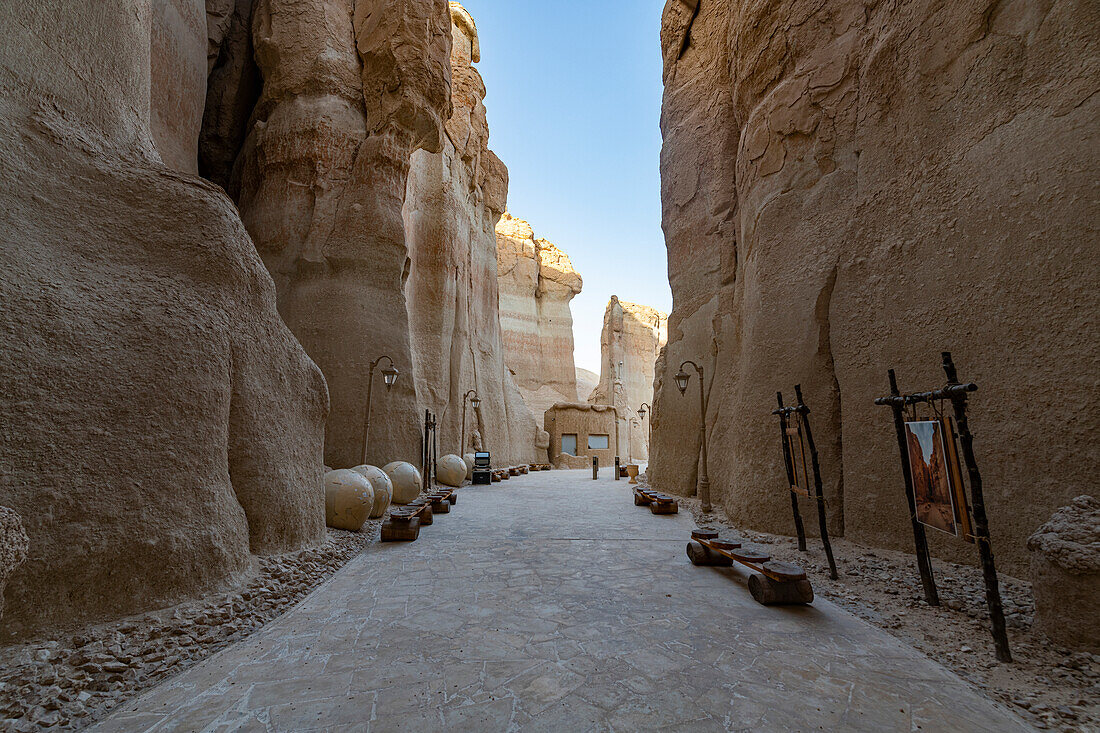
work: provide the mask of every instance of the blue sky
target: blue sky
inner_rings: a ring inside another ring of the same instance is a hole
[[[463,0],[478,26],[482,59],[477,66],[486,82],[490,145],[510,169],[509,209],[513,215],[528,220],[536,232],[566,251],[584,280],[584,291],[572,301],[577,366],[599,372],[599,342],[604,310],[611,295],[670,311],[671,303],[661,219],[659,167],[661,82],[660,17],[665,0],[559,0]]]

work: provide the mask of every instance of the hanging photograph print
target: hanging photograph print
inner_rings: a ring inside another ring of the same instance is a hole
[[[794,481],[791,487],[792,492],[808,498],[810,494],[809,489],[809,477],[807,468],[807,455],[800,426],[795,425],[786,428],[786,438],[790,455],[793,472]]]
[[[925,525],[958,536],[954,504],[954,495],[942,427],[940,421],[917,421],[905,423],[909,462],[913,484],[917,520]]]

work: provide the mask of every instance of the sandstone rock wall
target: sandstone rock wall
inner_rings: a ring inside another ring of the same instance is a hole
[[[648,409],[644,417],[638,411],[643,403],[652,406],[655,363],[667,340],[667,315],[651,307],[622,301],[613,295],[606,308],[601,335],[601,351],[602,363],[600,381],[589,397],[589,403],[615,405],[619,423],[619,441],[618,454],[625,462],[648,461],[649,423],[652,413]]]
[[[193,174],[198,172],[197,165],[199,135],[202,124],[208,69],[207,58],[208,44],[206,1],[202,0],[152,0],[151,44],[149,84],[150,123],[153,139],[163,161],[171,168]]]
[[[738,520],[763,529],[791,532],[774,419],[774,392],[801,383],[811,406],[833,529],[859,542],[912,549],[890,414],[871,400],[887,391],[886,368],[897,367],[903,390],[940,385],[939,351],[952,350],[962,376],[982,386],[971,402],[994,545],[1004,570],[1021,573],[1026,562],[1025,540],[1040,519],[1085,490],[1100,466],[1100,451],[1082,438],[1100,430],[1098,413],[1067,408],[1097,398],[1099,271],[1096,262],[1100,152],[1098,137],[1100,6],[1078,0],[1047,2],[865,3],[841,0],[738,4],[669,0],[662,30],[666,84],[663,117],[662,191],[674,305],[666,354],[658,369],[652,483],[690,492],[699,449],[685,440],[698,415],[670,382],[682,358],[702,359],[709,384],[710,476],[717,503]],[[933,551],[945,557],[974,559],[971,546],[932,533]]]
[[[546,239],[536,239],[530,224],[505,212],[496,227],[500,306],[500,320],[505,349],[505,359],[526,402],[538,417],[556,402],[575,402],[578,398],[573,352],[574,347],[572,321],[569,303],[582,289],[582,277],[574,270],[568,255]]]
[[[591,394],[598,386],[600,382],[600,374],[578,367],[575,369],[576,375],[578,397],[582,397],[582,401],[587,401]]]
[[[30,540],[28,561],[8,578],[1,635],[11,637],[133,613],[216,588],[251,568],[251,554],[289,551],[317,542],[324,534],[321,445],[327,402],[324,379],[276,314],[274,288],[230,200],[216,187],[186,172],[195,166],[174,159],[155,130],[151,86],[162,50],[158,11],[151,3],[61,1],[54,3],[0,3],[0,180],[0,362],[3,471],[0,475],[0,503],[19,513]],[[204,89],[187,82],[173,87],[180,110],[202,110]],[[184,25],[199,38],[179,38],[179,48],[205,48],[206,25]],[[190,140],[195,128],[190,123],[175,142]]]
[[[451,57],[454,111],[446,126],[442,152],[417,151],[413,156],[403,215],[412,264],[405,289],[409,309],[418,404],[435,412],[439,420],[440,453],[468,453],[474,445],[492,451],[496,465],[546,461],[545,440],[540,441],[541,426],[524,403],[505,364],[498,308],[496,224],[507,203],[507,168],[489,149],[483,80],[472,64],[480,60],[477,32],[473,19],[459,4],[451,3],[453,41]],[[461,446],[464,396],[473,388],[482,402],[477,410],[466,403],[466,445]]]
[[[280,314],[327,377],[332,406],[325,434],[325,458],[332,467],[350,466],[363,462],[364,422],[370,362],[387,354],[403,374],[391,391],[384,390],[377,370],[367,463],[382,465],[394,460],[418,460],[420,436],[408,308],[405,291],[410,265],[402,215],[411,155],[417,148],[441,152],[443,122],[450,117],[450,19],[444,0],[259,0],[253,5],[252,32],[256,60],[263,77],[263,89],[234,173],[242,218],[276,283]]]

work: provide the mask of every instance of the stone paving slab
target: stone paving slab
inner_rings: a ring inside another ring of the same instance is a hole
[[[302,603],[257,634],[127,704],[95,729],[99,731],[624,731],[664,729],[671,731],[1032,731],[1005,708],[981,696],[958,677],[886,634],[820,598],[811,607],[769,608],[754,603],[738,570],[693,567],[683,551],[694,522],[685,514],[658,517],[633,504],[627,481],[613,482],[609,470],[596,482],[588,471],[537,472],[502,484],[463,488],[454,510],[423,530],[417,543],[373,544]]]

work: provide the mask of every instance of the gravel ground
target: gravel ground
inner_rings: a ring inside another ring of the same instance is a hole
[[[0,731],[76,730],[96,722],[116,706],[170,676],[178,674],[229,645],[238,642],[295,605],[379,536],[382,519],[370,520],[359,533],[328,529],[328,541],[317,549],[258,559],[254,577],[240,590],[210,596],[161,611],[136,616],[86,630],[81,633],[0,648]]]
[[[1059,648],[1031,628],[1034,607],[1030,583],[998,574],[1014,662],[1006,665],[995,660],[981,568],[936,560],[932,563],[942,606],[932,608],[925,603],[914,555],[866,547],[839,538],[831,541],[840,579],[829,580],[827,559],[819,539],[807,538],[807,553],[799,552],[795,538],[741,530],[723,517],[702,514],[697,498],[678,498],[682,510],[690,511],[699,526],[711,528],[758,546],[776,559],[797,564],[807,572],[816,593],[888,632],[959,675],[989,697],[1011,706],[1019,715],[1038,728],[1065,731],[1100,731],[1100,656]]]

